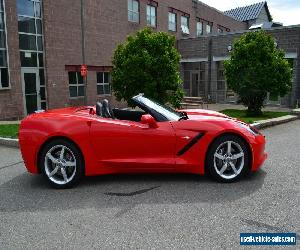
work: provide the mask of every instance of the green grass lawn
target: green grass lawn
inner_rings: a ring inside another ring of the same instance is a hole
[[[0,137],[13,138],[17,138],[18,136],[19,124],[6,124],[4,125],[0,125]]]
[[[243,121],[247,123],[253,123],[256,121],[268,119],[289,115],[289,112],[281,112],[265,111],[261,116],[255,117],[248,117],[246,113],[246,110],[227,109],[226,109],[221,111],[220,112],[229,116],[232,117],[236,118]]]

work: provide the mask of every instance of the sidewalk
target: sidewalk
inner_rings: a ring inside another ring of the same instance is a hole
[[[11,124],[20,124],[21,121],[0,121],[0,125]]]
[[[247,109],[245,106],[236,104],[205,104],[203,106],[204,109],[207,109],[207,105],[209,110],[219,111],[227,109],[236,109],[240,110]],[[261,110],[266,111],[275,111],[290,112],[292,109],[284,107],[276,106],[267,106]],[[189,108],[198,109],[196,108],[201,108],[201,105],[198,106],[200,107],[187,107]]]

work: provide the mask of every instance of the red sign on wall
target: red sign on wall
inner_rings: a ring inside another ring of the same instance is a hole
[[[80,70],[81,74],[82,77],[86,77],[87,75],[87,71],[88,71],[87,69],[87,65],[81,65],[81,66]]]

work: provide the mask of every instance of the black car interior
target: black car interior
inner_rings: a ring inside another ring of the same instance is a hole
[[[146,112],[138,110],[119,109],[117,108],[111,109],[111,108],[107,99],[105,99],[101,102],[103,103],[97,102],[96,105],[96,115],[100,117],[107,118],[109,118],[121,120],[127,120],[131,121],[140,122],[141,120],[142,115],[146,114]]]
[[[142,121],[141,120],[142,115],[147,114],[143,111],[134,110],[118,109],[113,109],[113,112],[116,118],[116,119],[123,120],[128,120],[138,122]]]

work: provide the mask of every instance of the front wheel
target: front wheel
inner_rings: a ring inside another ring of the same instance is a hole
[[[225,135],[220,137],[214,141],[209,150],[206,163],[207,165],[207,170],[211,177],[218,181],[223,182],[233,182],[238,180],[246,174],[250,169],[250,164],[251,164],[249,151],[246,142],[237,136],[233,135]]]
[[[57,139],[48,143],[43,149],[39,157],[39,166],[41,171],[43,175],[46,179],[53,187],[58,188],[69,188],[73,186],[78,183],[79,179],[83,176],[84,170],[84,162],[81,153],[77,147],[72,143],[66,140],[62,139]]]

